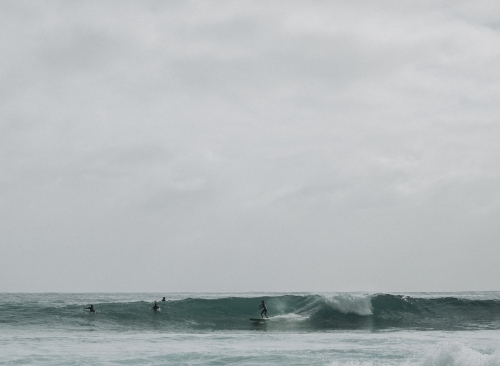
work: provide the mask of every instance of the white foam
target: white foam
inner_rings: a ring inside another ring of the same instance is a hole
[[[373,360],[367,361],[347,360],[343,360],[345,361],[333,361],[327,365],[330,366],[388,366],[387,362],[385,361],[371,361]]]
[[[414,355],[409,359],[402,361],[392,360],[335,360],[328,363],[328,366],[386,366],[390,365],[399,366],[500,366],[500,353],[488,354],[473,349],[459,343],[449,343],[443,343],[431,348],[423,355]]]
[[[269,320],[274,321],[283,321],[296,322],[303,321],[309,318],[309,316],[305,316],[294,313],[289,313],[287,314],[283,314],[274,316],[269,318]]]
[[[445,343],[429,350],[429,352],[422,361],[417,364],[419,366],[496,366],[500,365],[500,353],[489,354],[485,354],[458,343]]]
[[[332,308],[345,314],[352,313],[365,316],[372,314],[371,295],[359,294],[337,294],[330,297],[326,298],[327,301]]]

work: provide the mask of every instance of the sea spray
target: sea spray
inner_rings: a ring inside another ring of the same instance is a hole
[[[364,316],[372,315],[371,295],[359,294],[337,294],[327,298],[327,301],[333,309],[339,311],[344,314],[348,314],[350,313],[359,315]]]

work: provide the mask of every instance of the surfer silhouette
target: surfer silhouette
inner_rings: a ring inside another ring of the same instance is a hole
[[[267,308],[265,304],[264,300],[262,300],[261,305],[259,305],[258,309],[262,309],[261,314],[260,314],[262,319],[264,314],[265,315],[267,319],[268,318],[267,313]]]
[[[164,302],[166,301],[166,298],[164,296],[161,301]]]
[[[158,306],[156,301],[154,301],[154,306],[152,308],[154,311],[158,311],[160,309],[159,306]]]
[[[95,308],[94,307],[92,303],[90,306],[91,307],[85,308],[83,309],[85,310],[89,310],[90,312],[95,314],[96,312]]]

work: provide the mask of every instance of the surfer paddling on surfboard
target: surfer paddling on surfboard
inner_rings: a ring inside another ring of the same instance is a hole
[[[259,305],[258,309],[262,309],[262,311],[260,315],[262,319],[264,314],[265,315],[267,319],[268,318],[267,313],[267,308],[264,302],[264,300],[262,300],[261,305]]]
[[[83,309],[85,310],[89,310],[91,313],[96,314],[96,310],[92,304],[91,303],[90,307],[86,308]]]

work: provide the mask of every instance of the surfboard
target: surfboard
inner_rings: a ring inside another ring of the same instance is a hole
[[[248,319],[254,322],[265,322],[269,319],[259,318],[250,318]]]

